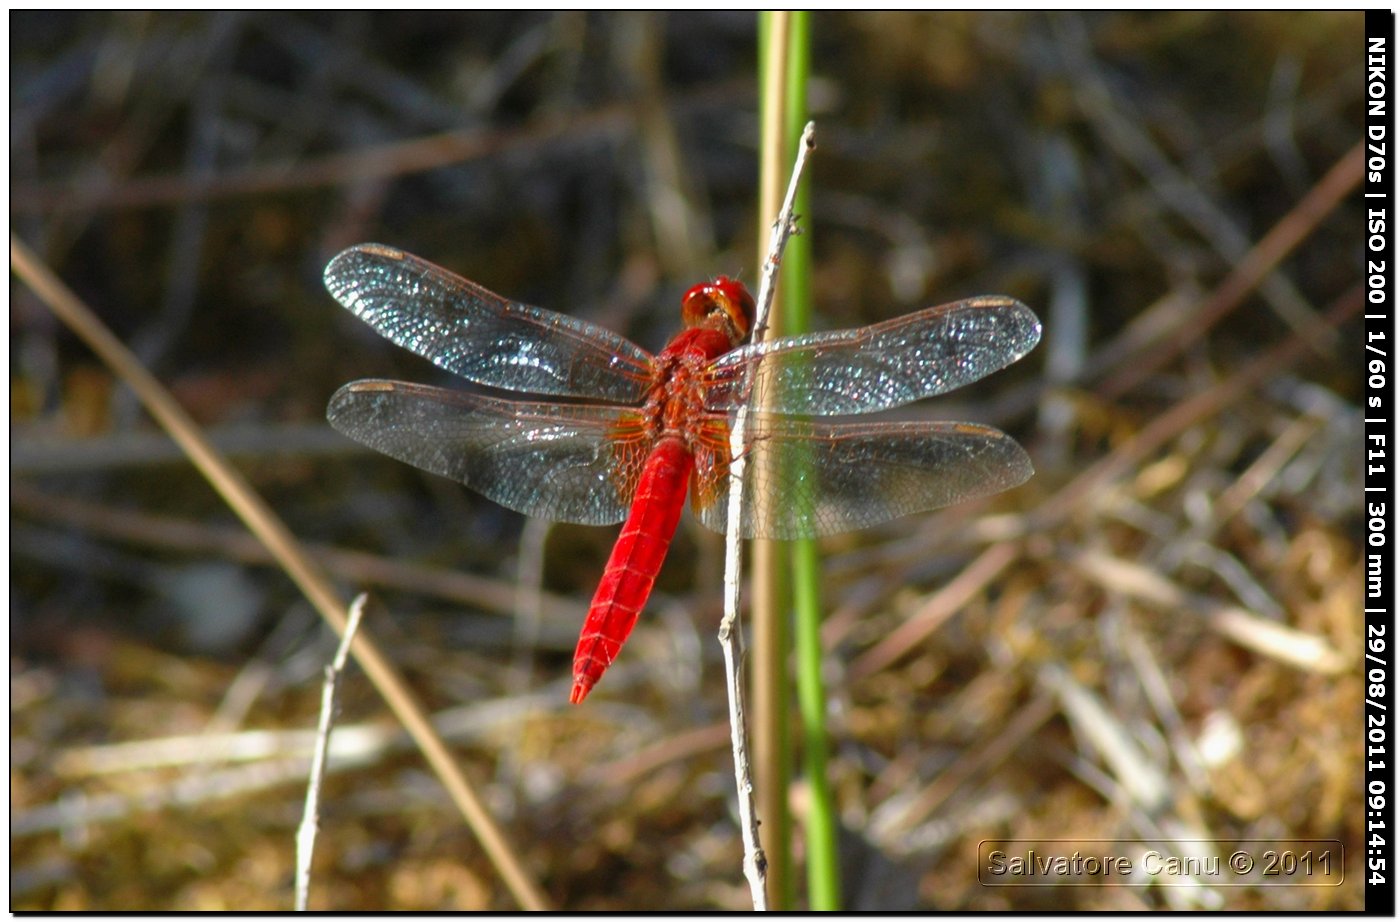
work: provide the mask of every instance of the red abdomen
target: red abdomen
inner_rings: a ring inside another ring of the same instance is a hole
[[[646,461],[629,514],[611,554],[581,632],[574,659],[574,682],[570,702],[579,704],[610,665],[630,633],[649,596],[676,529],[683,507],[694,459],[679,437],[667,436],[657,443]]]

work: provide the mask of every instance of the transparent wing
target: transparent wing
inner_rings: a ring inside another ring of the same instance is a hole
[[[429,472],[455,479],[499,504],[524,514],[556,521],[601,525],[620,522],[625,516],[646,455],[644,432],[638,412],[626,408],[515,401],[397,381],[363,380],[344,385],[332,397],[326,413],[331,424],[342,433],[378,451]]]
[[[749,419],[750,453],[747,458],[741,536],[786,539],[841,533],[872,526],[901,516],[999,492],[1023,483],[1034,473],[1029,457],[1013,439],[996,429],[975,424],[942,422],[835,423],[754,414]],[[727,424],[711,419],[698,446],[692,500],[695,513],[704,525],[722,533],[726,527],[728,501]]]
[[[735,408],[747,399],[739,384],[743,371],[755,369],[752,405],[771,412],[822,416],[854,414],[883,410],[956,389],[1011,364],[1031,350],[1039,340],[1041,327],[1034,313],[1022,303],[1006,297],[980,297],[931,308],[868,327],[790,337],[738,348],[717,358],[707,369],[705,408],[721,412]]]
[[[328,265],[323,276],[326,287],[335,298],[383,336],[446,369],[481,385],[535,393],[601,399],[616,403],[638,404],[652,378],[650,354],[621,336],[586,321],[508,300],[444,269],[402,251],[377,244],[364,244],[342,251]]]

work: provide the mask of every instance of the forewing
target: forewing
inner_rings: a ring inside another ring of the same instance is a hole
[[[327,266],[323,280],[334,297],[383,336],[450,371],[482,385],[541,394],[601,399],[616,403],[638,404],[651,378],[652,356],[625,338],[587,321],[507,300],[444,269],[402,251],[377,244],[362,244],[341,252]]]
[[[364,380],[345,385],[332,396],[326,416],[338,431],[378,451],[419,468],[458,481],[507,508],[543,519],[594,525],[614,524],[624,518],[645,457],[641,423],[635,409],[517,401],[396,381]]]
[[[935,307],[864,328],[801,335],[743,347],[720,356],[707,369],[705,408],[724,413],[749,399],[750,405],[770,412],[826,416],[865,413],[887,409],[962,387],[1018,360],[1038,343],[1041,327],[1034,313],[1022,303],[1006,297],[980,297]],[[750,399],[740,384],[746,370],[752,375],[753,395]]]
[[[1034,473],[1029,457],[1013,439],[996,429],[975,424],[940,422],[833,423],[753,414],[747,427],[749,441],[740,529],[744,538],[788,539],[834,534],[869,527],[898,517],[1000,492],[1025,482]],[[727,446],[718,434],[723,427],[714,424],[715,438],[704,438],[696,453],[697,477],[693,492],[694,511],[702,523],[713,530],[725,532],[728,506]]]

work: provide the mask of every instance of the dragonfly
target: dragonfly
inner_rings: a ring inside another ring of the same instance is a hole
[[[994,295],[958,301],[861,328],[799,335],[747,345],[755,302],[741,283],[723,275],[690,288],[681,299],[682,328],[657,355],[594,323],[510,300],[395,247],[364,243],[337,254],[324,271],[325,286],[338,301],[382,336],[476,385],[522,397],[379,379],[358,380],[341,387],[328,402],[328,421],[343,434],[393,458],[460,482],[510,510],[549,520],[594,525],[624,523],[585,619],[575,654],[571,702],[580,704],[614,661],[643,610],[679,522],[687,494],[698,522],[722,534],[732,527],[744,538],[790,539],[835,534],[1002,491],[1025,482],[1034,472],[1028,455],[1013,439],[994,428],[967,422],[828,420],[890,409],[967,385],[1018,360],[1037,344],[1042,327],[1033,311],[1014,299]],[[738,410],[747,403],[746,443],[756,454],[746,466],[738,521],[729,523],[730,431]]]

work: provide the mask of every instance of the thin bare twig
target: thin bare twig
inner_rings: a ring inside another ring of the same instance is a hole
[[[1031,530],[1044,530],[1081,509],[1085,498],[1117,478],[1194,423],[1218,412],[1245,391],[1298,359],[1308,349],[1308,339],[1297,334],[1293,334],[1208,390],[1190,396],[1159,416],[1116,449],[1088,467],[1062,488],[1033,514]],[[1323,317],[1324,323],[1335,327],[1364,307],[1364,294],[1359,284],[1338,298]]]
[[[720,625],[719,638],[724,654],[729,703],[731,733],[741,826],[745,844],[744,870],[751,887],[755,910],[767,910],[766,861],[759,840],[748,754],[743,684],[740,669],[743,653],[742,636],[737,624],[740,601],[740,523],[746,458],[745,431],[749,407],[746,402],[739,408],[730,439],[731,470],[725,573],[725,613]],[[786,196],[773,227],[768,254],[763,265],[754,325],[755,341],[761,337],[772,300],[782,253],[788,239],[796,230],[793,208],[797,188],[808,157],[814,146],[814,125],[809,123],[803,133]]]
[[[947,800],[965,784],[974,779],[986,777],[1013,755],[1021,745],[1056,713],[1053,700],[1043,692],[1018,710],[1014,718],[972,749],[966,751],[912,799],[892,798],[886,803],[897,805],[895,810],[882,810],[872,818],[872,837],[877,841],[892,843],[932,817]]]
[[[1191,224],[1227,262],[1241,266],[1250,250],[1248,238],[1224,210],[1183,171],[1178,169],[1154,141],[1151,132],[1133,118],[1134,107],[1127,106],[1096,64],[1083,21],[1074,15],[1054,18],[1066,65],[1075,87],[1074,100],[1115,151],[1143,175],[1163,205]],[[1315,339],[1310,339],[1310,347],[1317,349],[1336,345],[1331,330],[1318,327],[1316,313],[1288,278],[1272,264],[1261,273],[1258,283],[1262,296],[1284,322],[1297,331],[1312,329]]]
[[[170,808],[201,808],[210,803],[268,790],[292,783],[306,772],[304,757],[292,758],[272,758],[183,775],[173,780],[166,778],[149,780],[133,791],[96,793],[68,792],[49,803],[13,812],[9,829],[11,840],[52,832],[66,833],[79,829],[87,830],[100,824],[122,822],[135,813],[149,814]]]
[[[919,611],[881,641],[868,650],[849,667],[848,677],[849,682],[857,682],[888,666],[940,627],[989,584],[1023,552],[1018,542],[993,543],[924,604]]]
[[[104,180],[89,180],[75,190],[70,180],[19,186],[12,191],[11,208],[17,214],[155,207],[257,195],[278,194],[376,179],[391,179],[507,153],[518,153],[560,143],[594,143],[599,139],[623,135],[635,121],[635,107],[630,103],[606,107],[567,119],[550,119],[509,131],[452,131],[295,161],[253,165],[219,175],[190,178],[184,175],[152,175],[128,177],[117,185]],[[669,101],[682,112],[732,104],[752,83],[746,78],[716,84]]]
[[[1237,606],[1218,603],[1210,598],[1190,593],[1172,580],[1144,566],[1099,550],[1082,552],[1071,564],[1094,583],[1113,593],[1172,612],[1199,612],[1217,632],[1245,647],[1296,669],[1321,674],[1337,674],[1347,668],[1348,660],[1325,639],[1309,631],[1273,621]]]
[[[351,642],[357,632],[368,597],[362,592],[351,604],[346,629],[332,662],[326,669],[315,745],[313,753],[303,817],[296,836],[296,856],[295,911],[307,911],[312,859],[318,827],[318,808],[321,784],[324,777],[335,708],[335,698],[339,678],[344,668]]]
[[[244,530],[230,526],[213,526],[191,520],[115,507],[46,492],[21,479],[10,481],[11,510],[16,512],[81,529],[89,535],[191,555],[217,555],[244,564],[275,566],[279,563],[267,548]],[[328,545],[302,543],[302,547],[314,561],[339,578],[365,586],[405,590],[458,603],[493,614],[513,616],[520,610],[520,590],[499,580],[460,571],[397,560],[380,555]],[[540,590],[530,601],[544,621],[564,624],[579,621],[585,609],[580,602]],[[540,637],[538,643],[555,645],[561,650],[573,648],[577,631],[570,628],[570,633]]]
[[[1360,183],[1364,173],[1364,151],[1359,143],[1333,165],[1305,196],[1235,263],[1230,272],[1208,297],[1197,305],[1188,321],[1146,354],[1134,356],[1098,389],[1102,398],[1112,399],[1125,393],[1140,383],[1188,345],[1199,341],[1208,330],[1241,304],[1244,300],[1293,249],[1310,235],[1327,215]],[[1335,338],[1334,332],[1320,333],[1327,326],[1314,324],[1303,331],[1303,341],[1309,348]]]
[[[256,536],[265,544],[288,575],[328,623],[342,636],[346,627],[345,604],[322,571],[307,556],[289,530],[245,480],[211,445],[177,401],[77,296],[43,264],[36,254],[11,234],[11,269],[138,394],[150,413],[184,449],[196,467]],[[382,696],[411,735],[461,811],[516,899],[526,908],[543,909],[547,904],[542,891],[526,872],[516,852],[482,802],[402,678],[363,631],[353,641],[352,652]]]

